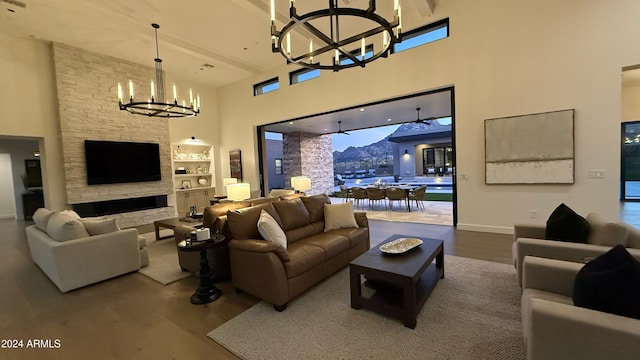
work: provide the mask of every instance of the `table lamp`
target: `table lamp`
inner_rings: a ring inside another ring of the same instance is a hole
[[[237,178],[223,178],[223,191],[224,195],[227,195],[227,185],[231,184],[235,184],[239,181],[238,180]]]
[[[304,192],[311,189],[311,180],[309,177],[305,176],[294,176],[296,177],[291,177],[291,184],[294,189],[298,192]]]
[[[238,183],[234,184],[230,184],[226,186],[227,199],[235,201],[241,201],[247,199],[251,197],[250,184],[248,183]]]

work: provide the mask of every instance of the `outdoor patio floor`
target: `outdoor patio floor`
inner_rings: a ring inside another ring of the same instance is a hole
[[[413,201],[411,205],[411,212],[407,211],[406,206],[398,206],[396,203],[392,209],[387,204],[387,209],[382,205],[369,207],[366,199],[358,206],[354,205],[354,211],[366,211],[368,219],[428,224],[453,226],[453,202],[429,201],[423,201],[424,210],[418,209]],[[344,199],[331,197],[331,204],[342,203]]]

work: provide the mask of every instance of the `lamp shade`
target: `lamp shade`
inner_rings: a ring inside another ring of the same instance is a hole
[[[248,183],[238,183],[234,184],[230,184],[226,186],[227,198],[234,201],[239,201],[247,199],[251,197],[250,184]]]
[[[224,194],[227,195],[227,185],[232,184],[236,184],[238,180],[236,179],[238,178],[223,178],[223,184]]]
[[[309,177],[305,176],[294,176],[296,177],[291,177],[291,184],[294,189],[294,190],[302,192],[306,191],[311,189],[311,180]]]

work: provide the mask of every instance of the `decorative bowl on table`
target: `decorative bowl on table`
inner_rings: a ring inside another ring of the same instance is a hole
[[[388,254],[401,254],[406,252],[422,244],[424,242],[417,238],[402,237],[404,238],[399,238],[384,244],[379,247],[382,252]]]

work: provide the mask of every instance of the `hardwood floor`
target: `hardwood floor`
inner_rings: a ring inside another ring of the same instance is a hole
[[[60,347],[56,349],[0,349],[0,359],[238,359],[234,355],[207,337],[206,333],[226,322],[258,302],[256,298],[246,294],[236,294],[230,282],[217,283],[223,294],[219,300],[207,305],[191,305],[188,299],[197,286],[197,279],[192,277],[164,286],[138,273],[133,273],[62,294],[32,261],[26,241],[24,226],[32,223],[12,220],[0,220],[0,226],[3,230],[0,236],[0,309],[0,339],[12,339],[23,340],[25,347],[28,340],[60,340]],[[445,253],[511,264],[511,249],[512,237],[508,235],[460,231],[448,226],[369,220],[373,243],[380,242],[394,233],[439,238],[445,240]]]

